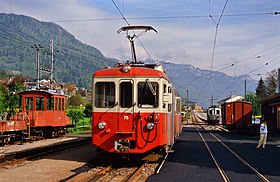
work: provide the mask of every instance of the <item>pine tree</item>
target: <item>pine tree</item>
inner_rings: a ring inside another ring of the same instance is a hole
[[[260,101],[266,98],[267,96],[267,90],[264,82],[262,78],[261,77],[258,83],[258,85],[256,89],[256,94],[258,98],[259,101],[260,99]]]

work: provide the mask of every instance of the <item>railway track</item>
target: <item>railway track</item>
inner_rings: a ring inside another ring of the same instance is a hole
[[[119,160],[112,161],[104,167],[96,166],[90,169],[88,172],[82,173],[66,181],[74,182],[83,181],[110,182],[108,181],[123,182],[129,182],[138,181],[136,182],[146,181],[147,177],[155,172],[156,168],[163,158],[163,156],[161,155],[152,153],[145,156],[143,158],[130,161],[127,161],[127,159],[122,159],[124,160],[120,162]],[[107,161],[104,163],[108,163]]]
[[[10,153],[3,155],[0,156],[0,169],[7,168],[5,167],[11,166],[22,163],[26,161],[34,160],[44,156],[72,148],[84,145],[88,145],[90,142],[90,138],[78,138],[74,140],[70,140],[62,142],[55,143],[50,145],[33,148],[26,149],[21,151],[18,151]]]
[[[250,179],[253,181],[257,180],[267,182],[271,181],[267,178],[251,165],[243,158],[237,153],[234,151],[211,131],[207,130],[204,126],[200,125],[200,128],[197,127],[196,128],[196,129],[207,150],[216,166],[223,180],[223,181],[228,182],[234,179],[232,172],[230,172],[229,168],[229,160],[226,161],[222,160],[226,158],[231,160],[231,168],[233,168],[233,164],[235,169],[244,170],[244,173],[248,173],[253,175],[250,175]],[[216,153],[214,148],[219,148],[220,153]],[[201,132],[200,129],[201,128],[207,132]],[[225,155],[222,157],[218,155],[222,155],[220,154]],[[214,147],[214,143],[216,143],[215,145]],[[222,150],[223,152],[220,151]]]

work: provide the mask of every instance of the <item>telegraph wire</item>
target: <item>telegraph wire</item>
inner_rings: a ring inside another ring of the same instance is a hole
[[[221,19],[223,15],[228,2],[228,0],[226,0],[225,4],[224,5],[223,9],[220,16],[219,15],[219,19],[217,23],[216,22],[212,16],[211,14],[211,10],[210,8],[211,4],[210,0],[209,1],[209,15],[211,19],[215,22],[216,26],[215,33],[214,42],[213,49],[212,53],[211,62],[210,70],[212,70],[212,67],[213,65],[215,52],[217,39],[218,30]]]
[[[216,25],[215,28],[215,33],[213,46],[211,59],[210,70],[211,72],[213,68],[213,65],[215,53],[217,40],[218,31],[220,22],[223,15],[228,2],[228,0],[226,0],[225,4],[224,5],[221,13],[219,17],[218,21],[217,23],[211,14],[211,1],[209,0],[209,16],[215,24]],[[201,93],[206,87],[209,83],[212,78],[213,78],[212,74],[209,74],[208,80],[207,81],[204,86],[200,91],[198,95],[200,96]]]
[[[219,26],[219,24],[223,15],[228,2],[228,0],[226,0],[226,2],[224,6],[221,14],[218,21],[217,26]]]
[[[181,19],[200,18],[209,18],[209,15],[183,15],[179,16],[156,16],[138,17],[127,17],[124,19],[128,20],[144,20],[163,19]],[[97,18],[81,19],[77,19],[59,20],[50,20],[46,22],[61,23],[82,22],[97,21],[118,21],[123,19],[123,18],[113,17],[111,18]],[[224,14],[223,17],[227,17],[250,16],[257,16],[272,15],[276,15],[280,13],[274,12],[268,12],[266,13],[261,13],[243,14],[227,14],[229,15]],[[221,16],[219,15],[211,15],[212,18]],[[216,24],[215,20],[214,23]]]
[[[243,62],[247,61],[252,58],[256,58],[263,57],[263,56],[259,54],[261,54],[280,45],[280,42],[279,42],[275,44],[274,45],[267,48],[250,56],[247,57],[236,63],[229,64],[225,64],[228,65],[220,69],[214,71],[218,72],[222,72],[221,71],[234,66]],[[210,70],[209,73],[195,78],[192,80],[179,87],[178,90],[180,90],[184,88],[187,85],[201,78],[204,78],[213,74],[212,70],[211,72]],[[273,62],[279,58],[280,58],[280,56],[277,56],[277,57],[261,66],[253,70],[248,72],[249,73],[244,73],[244,74],[239,76],[238,79],[239,79],[243,76],[247,74],[250,74],[258,70],[272,62]],[[229,89],[235,84],[233,83],[232,85],[228,87],[223,91],[218,94],[220,95],[225,92]],[[214,75],[212,78],[213,78],[216,76]],[[206,86],[205,84],[204,89]]]
[[[236,79],[239,80],[242,76],[251,74],[252,73],[264,67],[277,60],[280,58],[280,56],[277,56],[277,57],[268,62],[267,62],[264,64],[246,73],[237,77]],[[218,95],[221,95],[222,94],[232,87],[235,83],[233,82],[231,85],[224,90],[219,93]]]
[[[118,11],[121,15],[123,20],[127,23],[127,25],[131,26],[121,11],[117,5],[114,1],[115,0],[112,0],[113,4],[114,4]]]

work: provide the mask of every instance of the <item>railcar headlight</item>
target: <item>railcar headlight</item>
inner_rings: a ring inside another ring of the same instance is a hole
[[[123,68],[123,72],[128,73],[130,71],[131,67],[129,65],[125,65]]]
[[[106,123],[104,122],[100,122],[98,123],[98,127],[101,131],[102,130],[106,127]]]
[[[154,123],[149,122],[149,124],[148,122],[146,126],[148,130],[152,130],[154,127]]]

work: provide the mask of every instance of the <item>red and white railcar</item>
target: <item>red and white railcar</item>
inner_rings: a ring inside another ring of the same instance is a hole
[[[103,150],[114,153],[144,153],[153,149],[161,147],[167,150],[174,142],[175,138],[181,131],[181,101],[180,97],[176,96],[173,86],[162,67],[156,64],[150,65],[141,63],[136,61],[136,56],[134,43],[134,39],[146,32],[150,30],[157,32],[152,26],[128,26],[122,28],[117,32],[126,31],[131,47],[133,60],[131,63],[119,64],[115,67],[98,71],[93,74],[93,101],[92,124],[92,143]],[[134,32],[140,30],[145,30],[137,36]]]
[[[118,67],[97,71],[93,76],[93,109],[92,116],[93,120],[92,125],[92,143],[105,151],[119,153],[125,152],[134,153],[143,153],[158,147],[165,147],[166,149],[173,144],[175,138],[181,131],[181,98],[175,96],[174,89],[172,84],[163,70],[161,66],[140,64],[131,63],[117,66]]]

